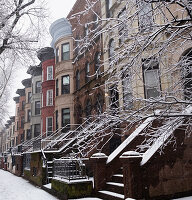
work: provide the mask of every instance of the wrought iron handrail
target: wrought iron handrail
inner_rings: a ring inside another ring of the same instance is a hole
[[[80,159],[68,158],[65,158],[61,159],[54,159],[54,163],[53,174],[54,177],[57,177],[69,180],[87,179],[89,177],[86,174],[86,167],[84,163]]]

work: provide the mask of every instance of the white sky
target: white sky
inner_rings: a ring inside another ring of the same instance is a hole
[[[49,22],[49,24],[47,28],[48,29],[52,22],[53,22],[58,19],[63,17],[67,17],[68,14],[72,8],[76,0],[46,0],[47,4],[47,8],[49,9],[50,15],[48,20]],[[21,84],[22,79],[29,78],[30,76],[26,74],[26,68],[21,68],[14,76],[14,82],[12,85],[12,94],[10,105],[10,115],[15,115],[15,103],[12,99],[12,97],[17,96],[17,94],[15,93],[17,89],[25,87]],[[44,47],[46,46],[50,46],[50,41],[51,43],[50,37],[46,42]]]

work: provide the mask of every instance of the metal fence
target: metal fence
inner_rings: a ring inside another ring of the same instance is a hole
[[[87,177],[86,173],[86,169],[85,164],[84,165],[80,159],[74,159],[66,158],[64,159],[55,159],[54,162],[54,166],[53,171],[54,177],[58,177],[70,180],[86,179]]]

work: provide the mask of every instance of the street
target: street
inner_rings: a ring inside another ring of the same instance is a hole
[[[57,198],[53,196],[41,189],[29,183],[30,182],[20,177],[18,177],[6,171],[2,170],[0,170],[0,200],[38,200],[57,200]]]

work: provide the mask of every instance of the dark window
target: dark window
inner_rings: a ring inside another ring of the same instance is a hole
[[[144,85],[145,96],[147,99],[150,98],[155,98],[160,96],[160,86],[159,69],[159,64],[155,58],[151,58],[147,59],[143,59],[142,61],[143,65],[142,64],[143,69]]]
[[[56,96],[60,95],[59,94],[59,88],[58,79],[56,79]]]
[[[112,38],[109,42],[109,59],[110,61],[113,60],[113,57],[115,53],[114,42],[114,41]]]
[[[100,75],[101,74],[100,63],[100,54],[98,51],[95,56],[95,73],[96,71],[97,75]]]
[[[41,128],[40,124],[35,124],[34,127],[34,136],[36,137],[40,135],[40,132]]]
[[[67,44],[62,44],[62,60],[69,60],[70,58],[70,47],[69,43],[65,43]]]
[[[27,129],[27,133],[26,138],[27,140],[31,139],[31,130],[29,129]]]
[[[68,75],[64,75],[66,76],[62,76],[62,94],[69,94],[70,92],[70,76]]]
[[[115,85],[113,86],[110,88],[109,87],[110,97],[110,105],[111,109],[115,109],[119,107],[119,94],[117,88],[117,86]]]
[[[85,109],[86,117],[90,116],[91,114],[92,107],[91,103],[92,102],[88,99],[86,103]]]
[[[19,122],[17,120],[17,132],[19,129]]]
[[[64,132],[68,130],[70,130],[70,125],[69,127],[70,121],[70,109],[68,108],[64,108],[66,109],[62,109],[62,127],[66,127],[63,129]]]
[[[32,102],[31,101],[31,97],[32,93],[30,92],[28,92],[28,103]]]
[[[105,0],[106,6],[106,17],[109,18],[112,16],[112,13],[110,9],[111,9],[112,5],[112,0]]]
[[[56,63],[60,62],[59,61],[59,48],[57,48],[56,51]]]
[[[36,93],[40,93],[41,91],[41,81],[37,81],[36,84],[36,90],[35,88]]]
[[[24,128],[25,118],[23,117],[25,116],[21,117],[21,128]]]
[[[58,124],[58,110],[56,110],[55,119],[55,123],[56,129],[57,131],[59,127]]]
[[[96,100],[95,108],[98,114],[102,113],[103,109],[103,105],[104,103],[102,95],[99,93],[98,95],[97,93]]]
[[[30,122],[31,118],[31,110],[28,110],[27,113],[27,122]]]
[[[90,68],[89,63],[86,63],[85,68],[85,82],[87,83],[89,81],[90,77]]]
[[[36,101],[35,104],[35,115],[40,115],[40,101]]]
[[[22,110],[26,109],[25,108],[25,101],[22,101]]]
[[[24,134],[25,133],[21,134],[21,143],[24,142]]]
[[[47,117],[46,120],[46,128],[47,136],[51,134],[53,130],[53,118],[51,117]]]
[[[192,100],[192,50],[189,50],[189,52],[186,52],[188,53],[184,55],[182,59],[183,59],[182,64],[182,75],[184,90],[184,96],[185,100],[190,100],[188,101]]]
[[[80,87],[80,73],[78,69],[76,72],[76,89],[77,91]]]

